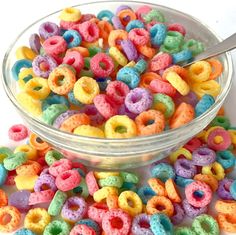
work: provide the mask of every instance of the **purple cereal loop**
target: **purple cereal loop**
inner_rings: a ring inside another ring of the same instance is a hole
[[[17,208],[20,212],[25,213],[32,207],[28,205],[30,204],[29,203],[30,191],[24,190],[20,191],[18,191],[13,193],[9,196],[8,203],[8,204]]]
[[[134,120],[137,116],[137,114],[135,114],[129,111],[125,105],[126,104],[122,104],[119,108],[118,113],[120,115],[126,115],[130,118]]]
[[[141,226],[142,223],[149,224],[150,224],[150,215],[144,214],[145,213],[137,215],[133,218],[133,220],[131,230],[133,234],[138,235],[153,235],[153,233],[150,228],[146,228]]]
[[[183,221],[185,214],[185,212],[181,205],[177,203],[173,203],[174,209],[174,214],[171,218],[171,220],[174,225],[178,225],[179,224]]]
[[[193,206],[188,203],[187,199],[184,199],[183,202],[183,207],[186,215],[190,217],[190,218],[194,218],[199,215],[207,213],[208,209],[206,205],[206,207],[197,208]]]
[[[65,120],[74,115],[80,112],[76,110],[67,110],[67,111],[59,115],[55,120],[53,124],[53,128],[54,127],[59,129],[61,125]]]
[[[41,172],[40,175],[40,176],[46,174],[50,174],[49,171],[49,167],[44,168]]]
[[[40,53],[41,44],[40,41],[40,36],[39,38],[38,34],[32,34],[29,39],[29,42],[30,48],[38,54]]]
[[[70,197],[65,203],[62,209],[61,214],[61,215],[63,218],[72,222],[75,222],[82,219],[85,215],[87,211],[87,204],[84,199],[76,196],[72,196],[74,197]],[[78,206],[78,209],[76,210],[69,209],[74,206]]]
[[[128,110],[133,113],[138,114],[142,113],[142,112],[147,110],[152,107],[153,97],[152,95],[147,89],[143,88],[135,88],[128,93],[125,99],[125,104]]]
[[[120,29],[125,30],[125,28],[122,24],[119,17],[117,16],[113,16],[111,20],[113,25],[115,29]]]
[[[122,40],[121,42],[121,46],[123,50],[129,61],[136,60],[138,57],[138,53],[134,45],[131,40],[127,39],[128,40]]]
[[[176,93],[175,97],[177,98],[174,101],[176,105],[178,105],[183,102],[187,103],[193,106],[194,107],[195,107],[198,101],[197,95],[192,91],[191,91],[185,96],[180,95],[182,94]]]
[[[116,9],[115,13],[116,15],[121,11],[127,9],[132,9],[127,5],[121,5]]]
[[[44,191],[43,186],[47,186],[48,188],[49,189],[50,189],[55,192],[57,191],[57,188],[55,183],[55,179],[52,175],[46,174],[42,174],[44,175],[40,175],[40,176],[36,181],[34,186],[34,190],[35,192],[39,192]]]
[[[212,150],[206,147],[201,147],[193,151],[192,156],[192,160],[194,165],[199,166],[204,166],[212,164],[214,161],[215,163],[216,155],[215,151]]]
[[[55,23],[49,22],[45,22],[41,24],[39,28],[39,33],[40,37],[41,37],[46,40],[47,39],[53,36],[57,36],[60,35],[60,29]]]
[[[197,169],[195,165],[193,165],[193,162],[189,160],[185,159],[179,159],[175,162],[174,167],[175,171],[177,175],[185,178],[193,178],[196,173],[197,173]]]
[[[224,178],[226,179],[222,179],[224,180],[219,181],[219,185],[217,191],[218,196],[222,199],[225,200],[234,200],[231,194],[229,189],[231,184],[232,184],[234,180],[232,179]]]
[[[42,56],[43,55],[39,55],[35,57],[32,63],[33,70],[36,76],[42,77],[44,78],[48,78],[50,73],[57,67],[57,63],[52,57],[48,55]],[[48,70],[44,71],[40,68],[40,64],[42,63],[46,63],[48,66]]]

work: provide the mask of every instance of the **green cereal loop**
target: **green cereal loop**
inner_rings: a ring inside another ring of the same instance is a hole
[[[195,56],[199,54],[204,51],[204,45],[202,44],[203,43],[194,39],[191,39],[189,40],[188,41],[184,43],[182,48],[185,49],[189,49],[192,53],[193,56]]]
[[[161,103],[165,105],[166,109],[164,114],[165,118],[168,118],[172,116],[175,110],[175,105],[171,97],[167,95],[160,93],[153,95],[154,100],[153,103],[154,110],[155,109],[155,105],[158,105],[156,104]]]
[[[197,235],[192,229],[191,227],[177,227],[174,232],[175,235]]]
[[[104,187],[108,186],[113,187],[121,188],[123,184],[123,180],[122,177],[118,176],[109,176],[104,179],[100,179],[98,182],[98,183],[100,187]]]
[[[51,216],[55,216],[59,215],[64,204],[67,198],[67,194],[63,192],[58,190],[54,196],[48,208],[48,212]]]
[[[102,52],[102,49],[99,47],[93,46],[88,48],[90,58],[91,57],[92,57],[98,53]]]
[[[90,62],[91,58],[89,57],[85,57],[84,60],[84,68],[89,69],[90,69]]]
[[[183,43],[184,38],[182,34],[178,32],[173,31],[169,31],[169,33],[168,31],[165,39],[163,43],[165,47],[169,49],[173,49],[181,47]]]
[[[51,222],[45,227],[43,234],[44,235],[69,235],[70,231],[71,228],[69,224],[64,221],[55,220]]]
[[[12,171],[10,170],[14,170],[19,166],[20,166],[27,161],[27,157],[25,156],[27,156],[25,152],[19,152],[15,153],[8,157],[3,160],[4,166],[7,170]]]
[[[88,77],[93,77],[94,76],[92,71],[89,69],[90,70],[82,69],[80,72],[79,77],[87,76]]]
[[[84,178],[81,178],[81,181],[78,187],[74,188],[73,191],[75,194],[81,194],[79,195],[86,199],[89,195],[88,187],[87,186],[86,182]]]
[[[171,54],[177,53],[182,49],[180,47],[171,49],[171,48],[166,47],[163,43],[160,47],[160,51],[163,52],[165,52]]]
[[[45,123],[49,125],[53,125],[53,123],[58,116],[63,113],[67,111],[68,109],[68,107],[66,105],[62,104],[53,104],[51,105],[45,110],[43,112],[42,118]]]
[[[124,182],[127,182],[137,184],[139,181],[139,179],[137,175],[133,173],[125,172],[120,172],[120,176],[122,177]]]
[[[231,123],[230,125],[230,121],[227,117],[223,116],[216,116],[212,121],[210,124],[210,126],[220,126],[227,130],[228,128],[229,130]]]
[[[51,165],[56,161],[59,160],[64,157],[61,153],[55,150],[51,150],[47,152],[45,156],[45,160],[49,167]]]
[[[159,10],[155,9],[153,9],[144,16],[143,17],[144,21],[145,19],[145,23],[150,23],[152,21],[165,22],[165,20],[164,16]]]
[[[13,154],[12,150],[6,147],[0,147],[0,163],[3,163],[3,160],[8,157],[12,155]]]
[[[192,225],[192,227],[196,234],[201,235],[219,235],[220,233],[218,224],[216,220],[211,216],[206,214],[202,214],[202,215],[196,217],[193,222]]]

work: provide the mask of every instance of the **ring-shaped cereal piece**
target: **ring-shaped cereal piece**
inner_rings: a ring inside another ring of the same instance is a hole
[[[36,160],[38,157],[37,150],[33,147],[29,145],[25,144],[26,145],[19,145],[19,146],[15,148],[14,153],[21,152],[25,153],[26,154],[26,158],[29,160]]]
[[[103,222],[104,218],[104,217],[108,211],[108,208],[106,203],[95,203],[91,205],[88,208],[88,218],[89,218],[100,224]]]
[[[169,178],[171,179],[168,179],[165,183],[165,187],[167,194],[168,198],[173,202],[176,203],[180,203],[182,201],[179,193],[175,183],[173,180],[174,179]]]
[[[22,60],[17,60],[13,66],[11,70],[13,78],[17,81],[18,81],[19,77],[18,78],[19,74],[23,68],[32,68],[32,61],[24,59],[20,59]]]
[[[195,175],[193,179],[196,181],[199,181],[204,182],[210,186],[213,193],[214,192],[218,189],[218,182],[216,178],[212,175],[206,174],[198,174],[196,175]]]
[[[172,203],[167,197],[163,196],[155,196],[148,200],[146,208],[147,212],[147,213],[152,215],[156,213],[163,213],[170,217],[174,214],[174,208]],[[159,210],[158,207],[159,206],[165,209],[163,209]]]
[[[67,48],[67,44],[65,40],[62,36],[54,36],[47,38],[43,43],[43,48],[47,54],[55,58],[55,59],[57,58],[60,62],[60,55],[64,54],[66,52]]]
[[[5,194],[5,190],[4,192],[1,188],[0,191],[0,208],[4,206],[7,206],[8,204],[8,198],[6,192]]]
[[[33,133],[31,133],[29,137],[29,145],[35,149],[38,150],[44,150],[48,148],[50,146],[39,137],[37,135]]]
[[[24,227],[36,233],[42,234],[46,226],[50,223],[51,219],[51,217],[48,213],[46,209],[40,208],[36,208],[29,210],[25,217],[24,222]]]
[[[116,115],[107,120],[107,121],[105,124],[105,136],[108,138],[130,138],[136,136],[137,132],[136,126],[134,121],[127,116],[125,115]]]
[[[104,179],[110,176],[119,176],[120,172],[94,172],[94,177],[95,175],[96,179]]]
[[[155,79],[161,80],[162,78],[161,76],[156,73],[152,72],[147,72],[141,75],[141,80],[139,86],[143,88],[150,88],[150,83]]]
[[[218,213],[230,214],[235,215],[236,213],[236,202],[233,200],[217,200],[215,204],[215,208]]]
[[[99,28],[99,34],[100,38],[102,38],[105,42],[106,43],[107,43],[109,35],[112,30],[114,30],[113,26],[108,21],[102,20],[98,22],[97,25]]]
[[[64,204],[67,198],[67,194],[59,190],[55,193],[55,194],[48,208],[48,213],[52,216],[57,216],[59,215]]]
[[[35,72],[34,74],[33,68],[26,68],[22,70],[21,70],[18,76],[19,77],[18,82],[18,84],[20,88],[21,89],[23,90],[25,85],[28,81],[34,77],[36,77]]]
[[[222,229],[224,231],[234,233],[236,233],[236,215],[234,214],[226,214],[220,213],[217,215],[217,219],[220,229]]]
[[[108,38],[108,43],[110,47],[114,47],[114,46],[118,48],[119,49],[121,49],[121,46],[119,45],[117,45],[117,41],[120,40],[126,40],[128,37],[128,32],[127,32],[124,30],[112,30],[109,35]]]
[[[106,203],[110,211],[112,209],[117,209],[119,208],[118,201],[118,195],[112,194],[113,195],[108,195],[106,199]]]
[[[122,25],[126,26],[130,21],[135,20],[137,19],[135,18],[137,18],[135,13],[130,9],[126,9],[119,11],[117,14],[118,18],[119,17],[122,24]]]
[[[82,16],[80,10],[72,7],[68,8],[66,8],[62,10],[59,17],[62,21],[71,22],[76,22],[80,20]]]
[[[117,47],[110,47],[109,52],[110,55],[118,64],[122,66],[126,66],[128,62],[127,58],[124,55]]]
[[[105,186],[112,187],[121,188],[123,184],[123,180],[122,177],[118,176],[108,176],[108,177],[104,179],[100,179],[98,182],[100,187],[107,187]]]
[[[109,196],[107,195],[118,195],[118,191],[116,187],[115,187],[105,186],[107,187],[103,187],[95,192],[94,191],[93,198],[95,202],[101,202]]]
[[[91,104],[93,103],[93,99],[98,95],[100,91],[98,83],[93,78],[84,76],[85,77],[81,77],[74,85],[73,91],[75,98],[79,101],[84,104]]]
[[[93,196],[95,192],[99,190],[99,186],[98,185],[95,177],[95,173],[93,171],[89,171],[91,172],[88,172],[85,178],[87,186],[88,186],[88,190],[90,195]]]
[[[223,67],[221,62],[217,59],[211,58],[212,59],[208,59],[207,62],[211,65],[212,69],[211,73],[209,77],[209,80],[212,80],[218,78],[221,74],[223,70]]]
[[[71,229],[69,225],[64,221],[55,220],[53,221],[46,226],[44,231],[43,234],[46,235],[51,235],[55,234],[55,231],[58,231],[57,235],[66,235],[70,233],[70,229]],[[30,234],[26,234],[24,235],[29,235]],[[25,234],[21,234],[23,235]]]
[[[2,233],[8,232],[6,233],[12,232],[18,228],[20,226],[21,214],[18,210],[18,209],[12,206],[4,206],[0,207],[0,232],[4,232]],[[11,218],[9,220],[5,219],[7,218]]]
[[[17,60],[22,59],[33,60],[37,55],[33,50],[25,46],[21,46],[23,47],[19,47],[16,51],[16,56]]]
[[[180,157],[184,157],[185,159],[192,160],[192,156],[191,152],[187,149],[183,147],[181,148],[180,148],[174,152],[170,154],[169,159],[171,163],[175,163],[178,158]]]
[[[79,235],[77,234],[84,235],[96,235],[96,234],[95,230],[87,225],[83,224],[76,224],[78,225],[74,226],[70,232],[70,235]]]
[[[3,160],[4,167],[8,170],[10,171],[14,170],[19,166],[26,162],[27,160],[26,154],[23,152],[18,152],[16,153],[15,153],[8,157]]]
[[[17,175],[37,175],[41,172],[42,168],[40,164],[38,162],[29,160],[28,161],[17,167],[16,170]]]
[[[128,213],[129,215],[134,216],[135,216],[141,213],[143,208],[142,201],[139,196],[135,192],[131,191],[125,191],[121,193],[118,198],[118,202],[119,208],[120,208],[124,211]],[[130,206],[129,202],[131,201],[132,202],[132,206]]]
[[[162,75],[162,77],[165,81],[166,79],[166,75],[167,77],[168,72],[173,71],[171,72],[176,72],[183,80],[188,81],[188,70],[178,65],[174,65],[170,67],[166,69],[165,69]]]
[[[69,93],[73,88],[76,81],[76,79],[75,75],[69,68],[65,67],[56,67],[50,74],[48,80],[48,84],[51,90],[55,93],[61,95],[65,95]]]
[[[32,192],[29,197],[29,204],[30,206],[33,205],[44,203],[48,203],[52,200],[55,193],[50,189],[48,189],[43,191],[37,192]]]
[[[194,108],[190,105],[186,103],[182,102],[176,109],[173,115],[170,120],[170,129],[177,128],[188,123],[193,120],[195,115],[194,110]]]
[[[149,180],[148,178],[148,183],[152,190],[159,196],[167,196],[167,191],[166,193],[165,185],[160,179],[154,178],[150,178]]]
[[[100,138],[104,138],[105,136],[104,132],[99,128],[97,127],[95,127],[91,125],[81,125],[77,127],[76,127],[73,132],[74,134],[84,136],[95,137]]]
[[[146,29],[142,28],[134,28],[136,29],[132,29],[129,33],[128,36],[129,40],[131,40],[135,46],[143,46],[147,45],[150,40],[150,35],[148,31]]]
[[[137,48],[138,52],[143,55],[147,57],[148,59],[152,59],[156,53],[156,49],[151,47],[147,45],[138,45]]]
[[[71,66],[76,70],[76,71],[78,75],[83,68],[84,66],[84,61],[83,57],[80,52],[79,52],[75,50],[73,51],[67,51],[63,59],[63,64],[67,64]]]

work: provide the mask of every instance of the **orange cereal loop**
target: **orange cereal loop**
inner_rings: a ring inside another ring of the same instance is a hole
[[[236,231],[236,215],[234,214],[227,214],[219,213],[217,216],[217,221],[219,225],[220,229],[226,232],[229,232],[233,234],[234,233],[235,235]]]
[[[89,50],[87,48],[79,46],[80,47],[74,47],[67,50],[68,51],[76,51],[80,53],[83,57],[89,57]]]
[[[117,209],[119,208],[118,203],[118,196],[114,194],[109,194],[106,199],[106,203],[110,211],[110,209]]]
[[[159,133],[163,131],[165,126],[165,120],[164,116],[160,111],[156,110],[149,110],[139,114],[135,119],[135,122],[137,127],[138,135],[143,135],[143,136],[147,135],[151,135]],[[148,124],[151,122],[153,124]]]
[[[152,59],[156,53],[156,49],[153,48],[146,45],[141,45],[143,46],[138,46],[136,47],[139,53],[140,53],[145,56],[149,59]]]
[[[147,203],[146,210],[147,208],[147,213],[153,215],[151,214],[160,213],[164,213],[168,216],[170,217],[172,216],[174,212],[174,208],[172,202],[167,198],[163,196],[153,196]]]
[[[128,37],[128,32],[127,32],[124,30],[112,30],[109,35],[108,39],[108,43],[110,47],[114,47],[114,46],[118,48],[120,51],[121,47],[120,45],[117,45],[117,41],[120,40],[126,40]]]
[[[145,88],[149,88],[149,86],[152,80],[156,79],[161,80],[162,80],[162,77],[159,75],[153,72],[147,72],[141,75],[141,80],[139,86]]]
[[[1,189],[0,190],[0,207],[2,207],[8,205],[8,201],[7,194],[5,193],[6,192]]]
[[[209,80],[212,80],[218,78],[221,74],[223,70],[223,67],[221,62],[217,59],[211,58],[213,59],[208,59],[207,62],[211,65],[212,71],[209,77]]]
[[[136,19],[137,18],[135,13],[130,9],[123,9],[125,10],[121,10],[117,15],[119,17],[122,24],[122,25],[126,26],[129,22]],[[129,18],[128,20],[126,19]]]
[[[42,168],[40,164],[38,162],[29,160],[28,161],[24,163],[18,167],[17,166],[16,171],[17,175],[37,175],[41,172]]]
[[[110,32],[114,29],[112,25],[107,21],[101,20],[103,21],[99,21],[97,24],[97,26],[98,26],[100,30],[99,33],[99,37],[104,39],[106,43],[108,40],[108,39]]]
[[[165,80],[167,80],[166,77],[168,73],[168,72],[173,71],[171,72],[176,72],[183,80],[187,81],[188,79],[188,73],[187,69],[184,68],[178,65],[174,65],[166,69],[165,70],[162,75],[162,78]]]
[[[97,23],[96,24],[100,21],[98,18],[94,17],[89,20],[89,21],[93,23]]]
[[[90,42],[82,41],[81,46],[84,47],[88,48],[91,47],[98,47],[99,45],[99,43],[97,39],[95,42]]]
[[[14,231],[19,228],[21,219],[21,214],[18,210],[18,209],[12,206],[2,206],[4,207],[0,207],[0,232],[7,233],[13,232]]]
[[[39,137],[36,134],[32,133],[31,133],[29,138],[29,142],[30,146],[36,149],[37,150],[43,150],[48,148],[50,146]]]
[[[222,213],[235,214],[236,216],[236,201],[232,200],[217,200],[215,204],[215,208],[218,213]]]
[[[78,113],[80,114],[76,114],[70,117],[64,121],[61,125],[60,130],[68,132],[70,132],[72,133],[75,128],[81,125],[88,125],[90,124],[90,120],[89,116],[83,113]]]
[[[169,179],[165,182],[165,186],[168,198],[173,202],[178,203],[180,203],[182,201],[178,191],[176,187],[175,182],[174,183],[173,179],[169,178],[171,179]]]
[[[189,104],[182,102],[176,109],[173,115],[170,120],[170,128],[172,129],[176,128],[181,127],[181,126],[186,124],[193,120],[195,115],[194,108]]]
[[[213,192],[215,192],[218,188],[218,182],[213,175],[198,174],[194,176],[194,180],[204,182],[210,186]]]
[[[152,190],[159,196],[167,196],[167,191],[166,193],[165,185],[161,180],[154,178],[150,178],[148,181],[148,183]]]
[[[224,116],[225,115],[225,111],[223,105],[219,110],[217,114],[217,116]]]

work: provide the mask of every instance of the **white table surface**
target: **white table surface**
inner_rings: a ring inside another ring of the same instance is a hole
[[[35,1],[23,0],[19,1],[11,0],[0,1],[0,7],[1,11],[0,16],[0,58],[1,62],[6,50],[19,33],[31,23],[40,18],[50,13],[63,8],[81,3],[92,2],[91,0],[77,0],[79,1],[71,0],[47,0]],[[149,2],[155,3],[177,9],[192,15],[209,25],[220,37],[225,38],[236,32],[235,26],[236,24],[236,1],[230,0],[219,1],[195,0],[161,0],[157,1],[153,0],[149,0]],[[8,141],[7,134],[8,129],[12,124],[21,123],[21,119],[15,111],[12,105],[6,96],[1,83],[0,84],[0,102],[1,106],[0,117],[0,146],[9,146],[14,147],[15,143]],[[234,125],[236,125],[236,114],[235,110],[236,100],[236,82],[234,78],[233,86],[229,94],[225,103],[226,111]],[[232,54],[234,62],[234,68],[236,68],[236,50]]]

